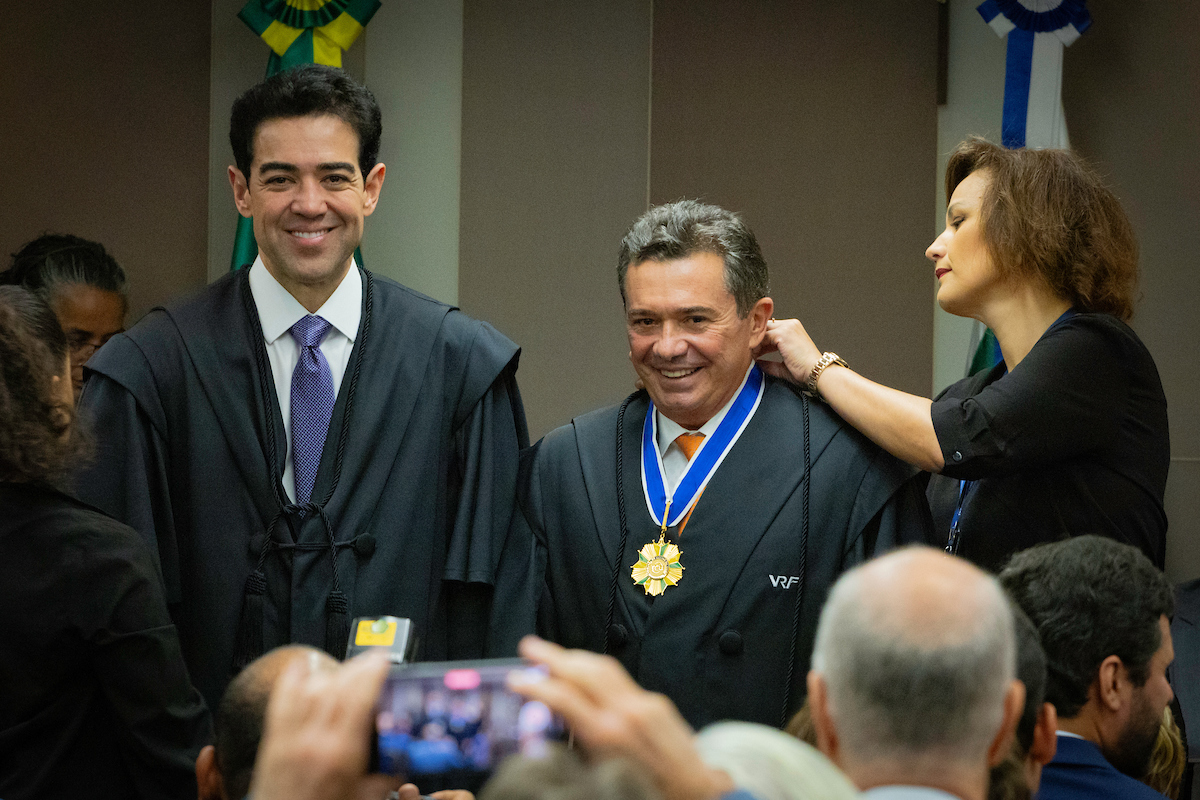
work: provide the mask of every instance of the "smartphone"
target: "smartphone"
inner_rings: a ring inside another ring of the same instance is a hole
[[[379,772],[402,776],[413,782],[426,794],[444,788],[467,789],[477,793],[494,769],[508,756],[518,753],[537,758],[545,753],[549,742],[565,739],[565,724],[542,703],[527,700],[506,687],[507,676],[514,671],[544,671],[518,658],[470,661],[414,663],[393,666],[381,694],[376,713],[376,765]]]

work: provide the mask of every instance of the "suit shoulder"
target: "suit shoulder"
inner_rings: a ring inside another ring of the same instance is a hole
[[[481,351],[506,361],[518,350],[517,346],[490,324],[467,315],[457,306],[440,301],[386,277],[371,273],[375,289],[386,308],[386,313],[401,311],[406,314],[416,314],[427,319],[430,324],[437,324],[442,339],[449,347]]]

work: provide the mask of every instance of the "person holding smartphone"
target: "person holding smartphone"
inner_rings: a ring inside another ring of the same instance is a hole
[[[1019,549],[1083,533],[1098,533],[1138,547],[1161,569],[1164,565],[1166,522],[1163,502],[1170,452],[1165,394],[1152,356],[1127,322],[1132,316],[1138,278],[1138,254],[1133,229],[1117,198],[1079,157],[1066,150],[1008,150],[978,138],[965,140],[950,157],[946,173],[947,227],[925,252],[934,263],[939,305],[952,314],[979,319],[995,333],[1003,359],[993,367],[955,383],[932,400],[886,387],[856,373],[834,354],[819,350],[798,319],[770,321],[759,355],[778,349],[784,363],[759,361],[764,370],[795,381],[826,401],[841,417],[893,455],[933,474],[927,492],[936,531],[948,549],[994,571]]]

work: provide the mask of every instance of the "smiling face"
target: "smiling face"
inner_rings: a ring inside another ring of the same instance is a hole
[[[737,391],[751,363],[753,350],[761,342],[774,305],[770,298],[760,299],[745,318],[738,317],[735,298],[725,286],[723,257],[712,252],[700,252],[670,261],[645,261],[629,266],[625,281],[626,316],[631,362],[654,403],[665,416],[686,428],[697,429],[714,416]]]
[[[947,208],[946,217],[947,227],[929,247],[925,253],[935,264],[935,275],[939,284],[937,300],[944,311],[960,316],[978,317],[1002,281],[984,241],[980,218],[980,211],[984,195],[990,184],[990,174],[985,171],[977,171],[970,174],[957,185]]]
[[[229,175],[239,213],[253,219],[255,236],[264,264],[273,277],[311,311],[315,311],[340,283],[352,263],[351,256],[362,239],[364,218],[374,212],[384,177],[385,167],[378,163],[364,179],[358,167],[359,140],[352,126],[331,114],[265,120],[255,132],[250,175],[230,166]]]

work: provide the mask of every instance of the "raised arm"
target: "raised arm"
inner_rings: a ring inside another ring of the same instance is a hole
[[[944,466],[944,458],[932,421],[930,399],[910,394],[878,384],[841,365],[831,364],[820,373],[817,388],[822,399],[851,425],[894,456],[923,470],[940,473]],[[771,320],[758,356],[778,351],[784,361],[759,361],[760,367],[770,374],[805,386],[822,354],[798,320]]]

